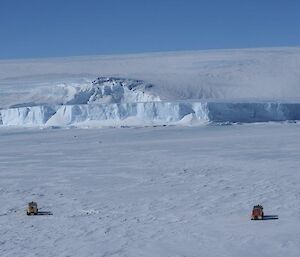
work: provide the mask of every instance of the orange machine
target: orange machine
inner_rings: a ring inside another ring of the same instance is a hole
[[[253,220],[263,220],[264,216],[263,207],[261,205],[257,205],[253,207],[251,218]]]

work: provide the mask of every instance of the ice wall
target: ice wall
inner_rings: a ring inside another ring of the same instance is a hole
[[[300,103],[258,102],[237,103],[229,102],[198,102],[189,101],[185,102],[151,102],[129,103],[97,104],[71,105],[39,106],[15,108],[0,110],[0,124],[3,126],[78,126],[91,123],[99,125],[99,126],[113,124],[116,126],[124,124],[124,121],[131,119],[130,125],[142,126],[151,124],[153,125],[160,124],[174,124],[181,122],[180,124],[189,124],[190,120],[202,122],[242,122],[246,123],[257,122],[280,121],[291,120],[300,120]],[[193,119],[185,119],[190,115]]]
[[[116,122],[124,120],[128,118],[135,118],[140,121],[156,123],[167,123],[179,121],[185,116],[191,113],[196,113],[194,109],[194,104],[190,103],[181,103],[159,102],[146,102],[144,103],[133,103],[113,104],[105,105],[107,104],[102,104],[63,106],[58,109],[55,115],[51,116],[46,123],[48,125],[67,125],[76,124],[89,121],[107,121],[112,120]],[[207,112],[204,105],[201,104],[197,109],[197,118],[201,120],[207,120]]]
[[[129,103],[107,104],[64,105],[58,106],[43,106],[25,107],[2,110],[0,111],[2,123],[2,125],[7,126],[62,126],[77,125],[82,123],[97,122],[101,125],[101,122],[112,121],[116,124],[128,118],[135,118],[140,126],[144,122],[148,124],[167,124],[179,121],[187,115],[192,114],[199,120],[204,121],[208,120],[207,115],[206,104],[190,102],[186,103],[176,102],[142,102],[140,103]]]
[[[49,106],[35,106],[31,107],[13,108],[4,110],[0,110],[0,125],[9,126],[41,126],[45,125],[47,121],[51,116],[55,115],[58,106],[51,107]]]
[[[207,107],[209,111],[208,116],[210,121],[221,122],[242,122],[246,123],[257,122],[280,121],[293,120],[300,120],[300,103],[287,102],[283,103],[277,102],[234,102],[209,102]]]

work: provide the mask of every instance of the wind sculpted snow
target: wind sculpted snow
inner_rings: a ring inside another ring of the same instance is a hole
[[[71,256],[108,257],[197,257],[201,256],[210,257],[252,257],[254,251],[265,257],[298,257],[300,249],[300,200],[299,183],[300,149],[299,124],[264,124],[257,125],[185,127],[102,129],[0,129],[0,257],[26,256],[61,257]],[[280,215],[278,220],[250,221],[252,206],[262,203],[266,215]],[[41,212],[50,212],[54,215],[27,216],[25,209],[29,201],[36,201]]]

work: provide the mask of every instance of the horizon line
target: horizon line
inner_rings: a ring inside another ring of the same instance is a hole
[[[59,59],[90,58],[94,58],[99,57],[97,58],[120,57],[130,57],[134,56],[153,55],[158,55],[165,54],[165,55],[177,53],[181,53],[206,52],[213,52],[226,51],[249,50],[253,50],[276,49],[289,49],[300,48],[300,45],[295,45],[293,46],[266,46],[252,47],[230,48],[212,48],[204,49],[182,50],[172,50],[162,51],[136,52],[103,54],[88,54],[76,55],[54,56],[41,56],[35,57],[13,58],[0,58],[0,62],[22,61],[39,60],[44,60],[49,59],[54,60]]]

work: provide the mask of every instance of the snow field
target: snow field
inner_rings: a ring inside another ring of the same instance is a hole
[[[154,86],[149,92],[154,93],[164,101],[170,101],[196,99],[234,99],[257,98],[277,99],[288,98],[300,98],[300,69],[300,47],[281,48],[239,49],[180,52],[122,55],[116,56],[90,56],[63,58],[35,59],[31,60],[6,60],[0,61],[0,98],[1,108],[6,103],[16,100],[16,95],[21,98],[28,95],[28,101],[32,102],[45,96],[49,99],[43,99],[55,104],[55,100],[51,99],[51,95],[58,96],[72,94],[66,87],[60,88],[60,95],[46,87],[59,83],[67,85],[85,84],[100,76],[128,78],[132,78],[149,82]],[[39,95],[31,93],[31,89],[44,88],[47,92],[40,91]]]
[[[0,129],[0,177],[1,203],[0,224],[1,229],[0,244],[0,256],[118,256],[122,257],[165,256],[228,256],[232,257],[253,256],[253,251],[259,251],[262,256],[298,256],[300,250],[299,203],[299,187],[300,179],[298,168],[300,164],[299,147],[299,124],[251,124],[251,125],[151,128],[106,129],[99,130],[69,129],[46,129],[42,130],[22,129]],[[252,206],[258,203],[264,206],[266,215],[279,215],[279,219],[260,222],[250,221]],[[25,213],[26,203],[33,200],[38,202],[41,211],[53,211],[53,216],[27,217]]]

